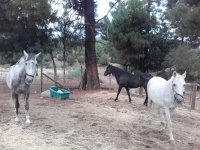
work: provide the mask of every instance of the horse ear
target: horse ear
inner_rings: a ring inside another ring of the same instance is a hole
[[[175,70],[172,75],[175,77],[177,74],[177,72]]]
[[[28,54],[24,49],[23,53],[24,52],[25,59],[27,60],[28,58]]]
[[[41,52],[35,55],[35,59],[37,60],[38,56],[42,53]]]
[[[186,78],[186,70],[182,75],[183,78]]]

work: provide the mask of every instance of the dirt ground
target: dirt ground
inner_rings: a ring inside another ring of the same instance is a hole
[[[42,98],[39,92],[33,92],[30,97],[30,114],[32,123],[29,127],[25,123],[25,115],[23,105],[23,100],[19,101],[21,105],[20,110],[20,123],[16,124],[14,120],[15,116],[14,109],[9,99],[9,90],[5,88],[1,88],[0,95],[0,150],[175,150],[200,150],[200,111],[191,111],[187,106],[178,107],[172,119],[174,137],[176,141],[176,145],[170,144],[168,135],[165,131],[161,131],[160,117],[156,109],[150,109],[143,106],[144,97],[139,97],[132,94],[132,103],[128,103],[128,96],[123,92],[119,95],[119,99],[116,103],[114,99],[116,95],[116,89],[110,91],[106,90],[90,91],[73,90],[68,101],[55,100],[48,98]]]

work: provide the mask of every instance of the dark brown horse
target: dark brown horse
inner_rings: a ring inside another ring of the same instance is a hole
[[[118,84],[119,85],[117,95],[115,99],[115,101],[117,101],[119,94],[122,88],[124,87],[126,89],[129,99],[130,104],[131,102],[130,94],[129,90],[130,88],[134,88],[143,87],[145,89],[146,97],[144,103],[145,106],[147,106],[148,102],[147,85],[148,81],[152,78],[152,75],[143,73],[142,74],[138,74],[134,75],[121,69],[111,65],[108,65],[104,73],[105,77],[106,76],[110,74],[111,74],[115,77]]]

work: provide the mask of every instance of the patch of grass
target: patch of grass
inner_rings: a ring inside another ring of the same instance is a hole
[[[1,68],[5,68],[6,69],[10,67],[10,64],[3,64],[5,65],[0,65]]]
[[[69,79],[80,78],[81,76],[81,69],[71,69],[73,70],[69,70],[67,74],[67,78]]]
[[[54,73],[52,72],[46,72],[46,74],[52,77],[54,76]]]

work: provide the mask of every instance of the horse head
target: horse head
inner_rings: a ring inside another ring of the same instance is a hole
[[[37,73],[37,59],[40,54],[41,53],[39,53],[35,55],[30,55],[24,51],[25,63],[25,80],[26,84],[30,85],[32,83],[33,79]]]
[[[182,103],[183,99],[184,100],[183,96],[184,94],[185,88],[186,82],[185,84],[186,71],[185,73],[181,75],[179,74],[175,71],[174,70],[172,77],[173,75],[172,87],[174,94],[175,101],[178,103]]]
[[[106,76],[110,74],[111,74],[111,67],[113,67],[109,64],[106,69],[104,73],[104,76]]]

